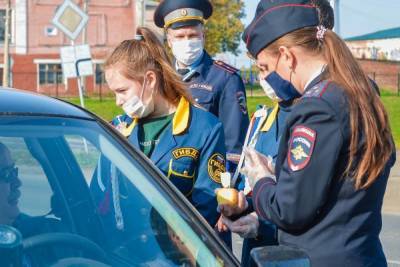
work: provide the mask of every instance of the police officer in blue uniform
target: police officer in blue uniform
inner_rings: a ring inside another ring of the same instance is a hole
[[[105,64],[105,71],[107,83],[116,96],[116,103],[124,109],[125,114],[114,118],[112,123],[123,135],[127,137],[132,145],[142,150],[176,187],[181,191],[213,228],[219,216],[214,190],[221,187],[220,173],[225,171],[225,151],[223,130],[222,125],[214,115],[194,105],[194,102],[177,74],[170,64],[166,52],[154,34],[146,28],[138,28],[138,34],[134,40],[127,40],[121,43],[114,51]],[[117,228],[123,228],[122,222],[118,222],[119,215],[118,206],[111,202],[124,201],[112,196],[113,174],[112,168],[102,159],[99,168],[101,172],[98,179],[93,179],[100,182],[91,189],[103,192],[98,200],[100,213],[111,212],[113,205]]]
[[[169,45],[175,58],[175,66],[177,70],[182,76],[183,81],[187,83],[196,102],[219,118],[223,124],[225,137],[225,143],[227,151],[227,170],[231,172],[235,171],[240,155],[249,121],[246,103],[246,94],[243,82],[241,78],[238,74],[238,70],[231,66],[221,61],[213,60],[210,56],[204,49],[204,23],[212,14],[212,4],[207,0],[165,0],[160,3],[155,12],[154,17],[155,25],[166,30]]]
[[[249,136],[245,142],[245,146],[253,148],[258,152],[265,156],[270,157],[273,166],[275,165],[281,136],[286,124],[286,119],[291,109],[291,107],[295,99],[301,96],[293,87],[292,84],[284,84],[287,85],[279,90],[274,90],[264,78],[268,75],[260,68],[259,78],[261,86],[266,94],[276,105],[272,108],[268,108],[264,106],[259,107],[251,119],[248,131]],[[235,232],[244,237],[241,264],[243,266],[251,266],[250,252],[253,248],[273,245],[277,245],[277,230],[276,226],[267,220],[262,219],[253,213],[239,219],[235,222],[229,221],[232,229],[236,226],[242,226]],[[327,0],[312,0],[309,2],[317,7],[320,23],[326,27],[332,29],[334,24],[334,14],[332,8]],[[245,176],[241,175],[240,183],[237,188],[246,192],[251,192],[251,188],[245,188]],[[251,202],[251,195],[247,198]]]
[[[260,106],[254,114],[251,120],[245,144],[246,148],[253,148],[265,157],[269,157],[274,165],[277,157],[279,144],[281,136],[286,124],[286,118],[290,112],[293,99],[277,102],[273,108],[268,108],[265,106]],[[250,252],[252,248],[273,245],[277,245],[277,227],[272,223],[267,220],[260,218],[254,213],[245,216],[232,223],[229,219],[224,219],[225,222],[229,220],[232,231],[237,233],[244,238],[243,242],[242,253],[241,266],[251,266]],[[237,189],[244,190],[248,197],[251,202],[251,189],[246,181],[245,175],[241,175]],[[276,101],[276,97],[271,96],[271,92],[266,90],[267,95]],[[235,225],[240,225],[240,229],[236,230]],[[248,227],[243,228],[244,225],[248,225]]]
[[[395,151],[386,112],[373,86],[361,69],[342,40],[332,32],[319,24],[317,9],[307,1],[297,0],[273,1],[260,1],[254,20],[245,31],[244,37],[248,50],[257,60],[257,64],[270,70],[264,81],[277,90],[290,82],[302,97],[292,109],[286,120],[286,126],[282,135],[275,168],[268,164],[260,164],[261,156],[253,151],[246,159],[246,173],[253,190],[252,203],[248,203],[248,211],[254,209],[259,217],[269,220],[279,227],[279,244],[304,249],[310,257],[312,266],[387,266],[386,261],[379,238],[382,223],[381,208],[389,172],[395,161]],[[222,208],[226,216],[243,210]],[[242,202],[239,207],[247,207]]]

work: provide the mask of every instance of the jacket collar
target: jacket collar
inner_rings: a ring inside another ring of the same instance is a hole
[[[182,97],[181,98],[174,116],[172,125],[173,123],[172,131],[173,135],[179,135],[186,131],[188,129],[189,125],[191,109],[190,108],[190,103],[186,98]]]

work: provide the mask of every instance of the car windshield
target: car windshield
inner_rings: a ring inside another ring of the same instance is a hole
[[[206,231],[193,227],[192,219],[178,207],[171,196],[171,189],[167,190],[154,179],[160,179],[154,172],[141,157],[134,158],[124,147],[123,143],[117,141],[95,121],[91,120],[68,118],[25,116],[8,116],[0,118],[0,153],[9,154],[0,169],[0,190],[0,220],[0,224],[10,224],[19,230],[25,240],[34,240],[25,252],[24,261],[30,262],[32,266],[40,266],[59,261],[63,258],[80,256],[85,258],[89,245],[81,244],[75,252],[73,247],[69,248],[61,234],[52,243],[43,238],[55,233],[66,233],[79,236],[98,245],[107,255],[105,262],[112,265],[147,266],[222,266],[226,264],[218,253],[210,249],[210,241]],[[101,261],[99,257],[89,257]]]

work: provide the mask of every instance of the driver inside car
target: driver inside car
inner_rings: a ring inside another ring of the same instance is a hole
[[[48,218],[45,216],[30,216],[21,212],[19,206],[19,201],[21,194],[20,188],[22,183],[18,174],[18,170],[7,146],[0,142],[0,224],[7,225],[14,227],[21,233],[24,239],[37,235],[50,232],[58,232],[62,231],[62,224],[60,220],[53,218]],[[60,252],[43,248],[45,249],[36,251],[38,256],[31,254],[23,256],[23,266],[42,266],[45,262],[49,262],[59,257]],[[65,254],[65,250],[61,253]]]
[[[8,225],[12,226],[20,214],[18,203],[21,194],[19,189],[22,183],[18,177],[18,170],[15,166],[15,164],[11,157],[10,151],[8,149],[4,144],[0,143],[0,224]]]

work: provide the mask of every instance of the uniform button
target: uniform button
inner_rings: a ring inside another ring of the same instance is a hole
[[[196,98],[195,101],[198,102],[199,100],[200,99]]]

